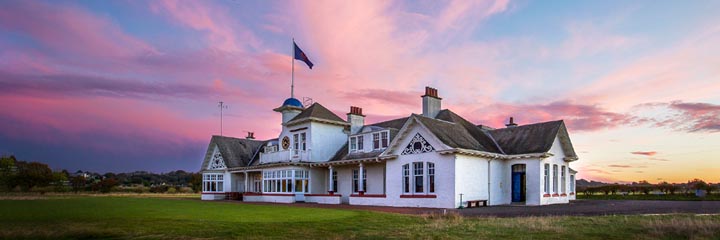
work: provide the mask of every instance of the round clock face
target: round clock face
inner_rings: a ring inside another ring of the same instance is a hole
[[[282,147],[284,150],[289,148],[290,144],[290,142],[289,137],[285,136],[282,140],[281,145],[282,143]]]

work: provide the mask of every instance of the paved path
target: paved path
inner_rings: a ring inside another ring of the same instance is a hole
[[[531,216],[585,216],[608,215],[650,214],[688,213],[703,214],[720,214],[720,201],[661,201],[639,200],[578,200],[567,204],[563,204],[540,206],[517,206],[513,205],[505,206],[495,206],[483,208],[462,209],[457,211],[465,216],[485,216],[508,217]]]
[[[277,203],[246,203],[234,201],[227,201],[242,204],[265,205],[281,205],[302,207],[376,211],[416,215],[432,213],[440,213],[444,211],[449,211],[457,212],[464,216],[473,217],[512,217],[535,216],[586,216],[609,215],[654,214],[684,213],[707,214],[720,214],[720,201],[661,201],[639,200],[579,200],[566,204],[535,206],[510,205],[485,207],[466,209],[448,209],[448,210],[428,208],[413,208],[370,206],[344,205],[332,205],[308,203],[279,204]]]

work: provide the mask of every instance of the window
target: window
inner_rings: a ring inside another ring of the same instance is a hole
[[[403,193],[409,193],[410,191],[410,175],[409,164],[406,164],[402,166],[402,172],[403,180],[402,178],[403,189]]]
[[[406,164],[402,165],[402,194],[426,194],[435,193],[435,167],[434,163],[430,162],[414,162],[411,164]],[[427,171],[425,171],[425,164],[427,164]],[[412,175],[410,174],[412,169]]]
[[[359,174],[359,169],[354,169],[353,172],[353,192],[361,192],[359,191],[365,192],[365,189],[367,189],[367,169],[364,169],[362,176],[363,189],[359,189],[359,184],[358,180]]]
[[[263,192],[280,193],[305,192],[309,192],[309,172],[302,170],[277,170],[273,171],[264,171],[262,175],[263,177],[262,184],[263,182]]]
[[[207,173],[203,175],[203,192],[223,192],[223,181],[224,175],[221,173]]]
[[[545,164],[544,169],[544,193],[548,194],[550,190],[549,189],[550,184],[549,171],[549,164]]]
[[[355,137],[351,137],[350,140],[350,152],[355,152],[357,149],[357,138]]]
[[[389,140],[388,131],[384,131],[380,133],[381,137],[381,147],[383,148],[387,148]]]
[[[363,151],[364,146],[363,141],[364,141],[364,137],[361,135],[359,136],[357,136],[357,150],[359,151]]]
[[[556,165],[553,165],[553,191],[554,193],[558,193],[558,165],[554,164]]]
[[[380,147],[380,134],[378,133],[373,133],[373,149],[379,149]]]
[[[299,148],[299,134],[294,134],[293,137],[293,148],[294,150],[298,150]]]
[[[429,162],[427,163],[428,175],[428,192],[430,193],[434,193],[435,191],[435,172],[434,163]]]
[[[563,166],[561,168],[561,193],[566,193],[566,168],[567,167]]]
[[[333,174],[332,179],[332,187],[333,191],[338,192],[337,185],[338,187],[337,183],[338,185],[337,178],[338,178],[337,175],[337,171],[333,171],[332,174]]]
[[[413,163],[414,181],[414,192],[417,193],[422,193],[424,192],[423,183],[423,174],[424,176],[423,162],[415,162]]]
[[[570,175],[570,188],[571,192],[575,192],[575,175]]]
[[[306,133],[302,132],[304,133],[300,133],[301,150],[305,151],[306,149]]]

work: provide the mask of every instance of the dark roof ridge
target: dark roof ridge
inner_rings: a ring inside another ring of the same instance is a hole
[[[321,104],[316,102],[310,106],[301,111],[300,113],[289,121],[287,122],[291,122],[307,118],[316,118],[328,120],[333,121],[346,122],[344,120],[331,111]]]

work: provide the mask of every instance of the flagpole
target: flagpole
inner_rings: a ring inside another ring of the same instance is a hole
[[[295,47],[294,38],[291,40],[293,41],[292,50],[292,56],[291,60],[292,64],[291,83],[291,98],[294,98],[294,69],[295,51]]]

